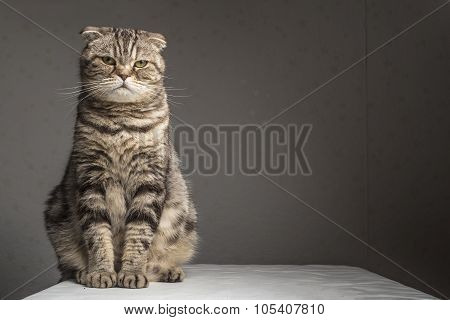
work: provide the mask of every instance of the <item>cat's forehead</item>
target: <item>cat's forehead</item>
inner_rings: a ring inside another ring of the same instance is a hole
[[[122,54],[126,54],[132,51],[133,46],[145,47],[145,38],[142,37],[142,33],[140,37],[138,30],[126,29],[113,29],[113,34],[114,38],[111,44],[113,44]]]
[[[129,57],[134,56],[140,54],[149,54],[153,53],[157,50],[150,45],[144,37],[140,36],[136,33],[131,31],[133,30],[121,29],[103,37],[95,41],[92,45],[92,49],[97,51],[97,53],[101,53],[108,54],[115,57]]]
[[[89,30],[83,32],[91,32],[100,33],[98,30],[102,30],[100,35],[96,34],[96,37],[89,41],[86,49],[88,54],[107,55],[112,56],[117,58],[121,57],[125,59],[146,56],[148,57],[158,53],[165,47],[165,40],[162,35],[141,30],[122,28],[99,28],[94,31]]]
[[[131,39],[135,37],[139,34],[139,30],[134,29],[118,28],[113,28],[112,31],[113,34],[118,38],[126,40]]]

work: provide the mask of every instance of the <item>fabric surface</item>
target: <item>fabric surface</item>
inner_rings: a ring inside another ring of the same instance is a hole
[[[100,289],[88,288],[70,281],[65,281],[31,296],[26,299],[138,299],[142,300],[177,299],[434,299],[434,297],[357,267],[322,265],[309,265],[303,266],[281,265],[190,265],[185,267],[187,276],[183,283],[150,283],[150,287],[143,289],[124,289],[120,288]]]

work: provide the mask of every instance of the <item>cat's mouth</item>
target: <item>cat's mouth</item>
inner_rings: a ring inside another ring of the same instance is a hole
[[[123,82],[121,85],[113,89],[112,91],[125,91],[123,90],[129,91],[133,91],[127,83]]]
[[[142,92],[140,87],[135,85],[132,81],[118,81],[110,86],[107,93],[102,96],[103,100],[116,102],[125,103],[135,102],[142,99]]]

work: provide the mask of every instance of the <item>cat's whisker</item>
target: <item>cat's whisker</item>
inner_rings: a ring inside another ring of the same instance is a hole
[[[72,87],[58,88],[55,90],[60,91],[61,91],[73,89],[82,88],[82,86],[76,86]]]
[[[74,87],[66,87],[69,88],[73,88],[80,87],[92,84],[98,84],[108,82],[112,82],[116,80],[112,78],[108,78],[110,79],[95,80],[91,80],[88,82],[84,81],[76,82],[78,84]],[[61,88],[64,89],[66,88]]]
[[[105,80],[107,81],[102,81],[96,84],[85,84],[78,90],[74,90],[70,92],[58,92],[58,94],[67,95],[67,99],[63,99],[63,101],[65,100],[69,100],[76,97],[77,99],[80,94],[88,93],[97,89],[100,89],[105,87],[108,88],[108,86],[114,83],[116,81],[110,80]]]
[[[84,94],[93,92],[93,91],[101,89],[101,87],[97,88],[84,91],[77,93],[76,93],[66,96],[63,97],[62,101],[67,101],[72,99],[77,100],[81,94]]]
[[[165,87],[165,90],[168,91],[178,91],[187,90],[187,88],[171,88]]]
[[[100,86],[114,83],[116,81],[112,80],[108,80],[110,81],[104,81],[93,83],[85,83],[82,85],[71,87],[56,89],[59,91],[75,90],[77,89],[90,88],[98,86]]]
[[[73,112],[78,105],[83,101],[88,98],[99,92],[102,89],[96,89],[94,90],[78,101],[78,103],[73,106],[69,111],[66,116],[66,117]],[[106,88],[105,91],[107,90]]]
[[[60,92],[57,94],[66,95],[70,95],[75,94],[75,95],[86,92],[90,91],[95,89],[105,87],[102,85],[98,85],[93,87],[85,88],[78,90],[70,92]]]
[[[104,86],[95,86],[97,87],[85,88],[80,90],[69,92],[60,92],[57,94],[64,95],[77,95],[81,93],[89,92],[90,91]]]
[[[177,106],[182,105],[182,103],[174,101],[174,100],[167,98],[167,101],[171,104],[173,104]]]
[[[65,90],[69,89],[80,88],[84,86],[99,84],[100,84],[106,81],[102,80],[103,81],[92,81],[88,83],[84,82],[79,82],[76,86],[68,87],[59,88],[56,90]]]
[[[193,96],[189,95],[173,95],[167,94],[168,97],[175,98],[189,98]]]
[[[134,80],[133,83],[139,86],[144,87],[149,87],[148,84],[145,83],[140,81]]]

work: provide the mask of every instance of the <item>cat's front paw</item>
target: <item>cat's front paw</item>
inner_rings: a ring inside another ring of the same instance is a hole
[[[118,275],[118,287],[137,289],[148,287],[149,283],[149,279],[148,278],[144,273],[140,272],[120,271]]]
[[[93,288],[110,288],[115,286],[117,282],[117,276],[115,272],[99,271],[93,271],[95,272],[91,272],[87,273],[86,278],[86,286]]]

